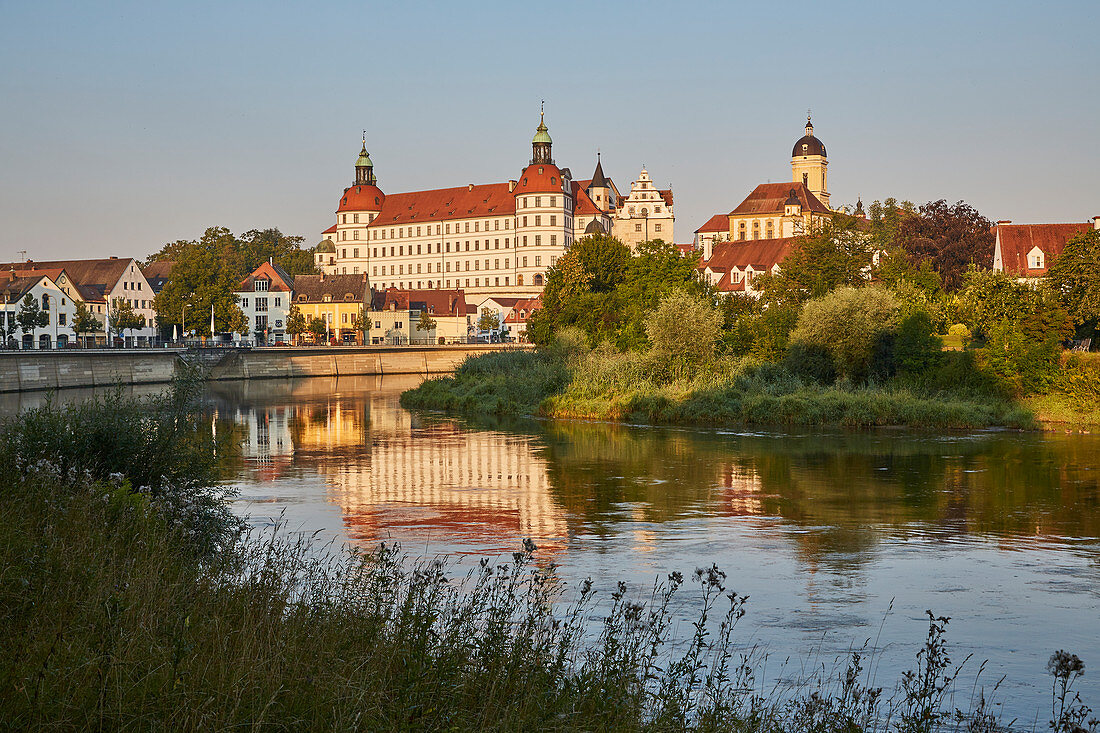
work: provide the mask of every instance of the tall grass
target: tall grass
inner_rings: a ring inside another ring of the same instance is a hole
[[[402,395],[405,407],[502,414],[539,414],[547,417],[601,419],[663,424],[722,425],[803,425],[861,427],[902,425],[919,428],[977,428],[997,426],[1031,429],[1038,425],[1028,407],[957,378],[949,389],[897,379],[877,384],[854,385],[843,380],[829,385],[796,375],[783,365],[736,358],[718,358],[695,366],[686,376],[672,370],[666,360],[650,352],[620,352],[604,343],[587,353],[571,352],[567,359],[554,350],[472,357],[451,377],[433,380]]]
[[[735,635],[747,600],[726,588],[726,576],[716,567],[698,569],[689,579],[675,572],[657,581],[648,595],[635,599],[622,583],[604,599],[588,580],[570,589],[530,542],[505,561],[486,561],[461,574],[439,559],[412,560],[390,545],[365,553],[315,547],[306,539],[233,530],[230,542],[195,551],[194,529],[174,515],[191,495],[209,490],[196,480],[179,506],[158,503],[153,493],[132,488],[140,466],[123,460],[124,471],[95,476],[96,453],[87,464],[70,458],[65,468],[45,457],[0,474],[0,729],[225,730],[229,729],[362,730],[887,731],[1002,730],[984,694],[960,711],[949,703],[959,667],[949,661],[943,636],[947,620],[929,615],[929,635],[913,669],[887,690],[874,686],[862,652],[792,681],[771,684]],[[1088,724],[1071,686],[1084,665],[1069,654],[1052,672],[1063,699],[1057,719]],[[685,640],[675,638],[677,598],[688,589],[699,611]],[[65,436],[86,412],[52,408],[26,417],[33,424],[49,419]],[[149,424],[119,422],[120,431],[141,432]],[[115,402],[86,408],[103,414]],[[18,423],[7,425],[6,436],[22,430]]]

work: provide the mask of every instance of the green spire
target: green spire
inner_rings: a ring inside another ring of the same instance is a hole
[[[356,163],[356,167],[363,166],[374,166],[365,147],[365,135],[364,133],[362,148]]]
[[[537,129],[537,131],[532,141],[534,143],[553,143],[548,133],[548,129],[544,121],[544,111],[540,106],[540,123]]]

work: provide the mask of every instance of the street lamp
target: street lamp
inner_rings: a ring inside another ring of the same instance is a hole
[[[186,309],[192,305],[189,301],[182,306],[181,315],[181,338],[186,346],[186,331],[185,327]]]

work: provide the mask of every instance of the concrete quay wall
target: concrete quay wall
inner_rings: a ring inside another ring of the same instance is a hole
[[[200,364],[208,368],[208,378],[216,380],[280,379],[306,377],[329,377],[358,375],[438,374],[452,372],[467,356],[508,348],[495,345],[456,345],[442,346],[295,348],[130,350],[0,351],[0,392],[12,392],[84,387],[168,383],[184,362]]]
[[[93,350],[63,351],[0,351],[0,392],[12,392],[84,387],[162,383],[171,381],[179,362],[179,350],[171,349],[141,351],[133,350]]]
[[[502,349],[496,345],[457,345],[451,346],[360,347],[310,348],[262,348],[235,351],[228,354],[211,369],[209,379],[220,380],[346,376],[355,375],[438,374],[451,372],[468,356]]]

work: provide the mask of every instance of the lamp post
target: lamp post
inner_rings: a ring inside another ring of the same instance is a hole
[[[183,304],[181,311],[181,338],[186,346],[186,331],[185,327],[186,309],[191,306],[190,302]]]

